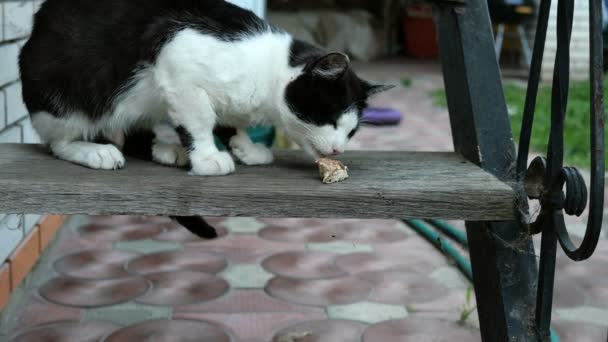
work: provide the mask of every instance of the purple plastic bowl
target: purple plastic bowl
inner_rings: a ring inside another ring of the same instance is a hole
[[[402,113],[397,110],[388,108],[368,108],[364,110],[362,120],[364,123],[374,125],[395,125],[399,124],[402,118]]]

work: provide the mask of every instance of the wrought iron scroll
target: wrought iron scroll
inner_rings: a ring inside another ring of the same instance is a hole
[[[542,233],[539,279],[537,293],[536,320],[540,338],[544,340],[549,340],[556,255],[558,242],[568,257],[576,261],[585,260],[593,254],[600,236],[603,216],[604,182],[604,107],[602,13],[602,0],[589,0],[590,30],[590,138],[591,182],[589,191],[581,174],[575,167],[564,167],[563,162],[564,140],[564,122],[566,118],[569,84],[569,67],[570,61],[569,48],[571,37],[574,9],[574,0],[557,0],[557,48],[553,75],[551,113],[551,126],[546,159],[538,156],[526,169],[544,49],[551,4],[551,0],[540,0],[537,27],[521,131],[517,164],[517,173],[524,182],[528,198],[540,200],[541,210],[537,219],[529,225],[531,233]],[[589,201],[588,223],[582,243],[577,248],[571,240],[564,221],[564,214],[580,216],[586,208],[588,196]]]

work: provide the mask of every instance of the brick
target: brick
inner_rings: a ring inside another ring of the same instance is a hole
[[[40,243],[40,237],[38,229],[33,229],[25,238],[18,248],[13,253],[9,259],[11,266],[11,288],[12,290],[16,289],[32,269],[38,260],[40,253],[39,249]]]
[[[27,144],[35,143],[37,143],[36,144],[41,142],[41,140],[38,134],[33,127],[31,122],[29,118],[24,120],[20,123],[20,124],[22,128],[23,136],[23,143],[29,143]]]
[[[10,263],[2,263],[0,267],[0,312],[8,301],[10,297],[11,290]]]
[[[38,230],[40,235],[40,241],[39,250],[42,252],[55,237],[62,226],[65,220],[65,216],[61,215],[49,215],[44,218],[40,221]]]
[[[1,132],[0,133],[0,143],[21,143],[22,141],[22,137],[21,126],[14,126],[12,127],[7,129]]]
[[[0,87],[10,82],[15,81],[19,79],[18,61],[19,49],[19,45],[16,43],[0,44]]]
[[[22,95],[21,82],[12,84],[4,89],[6,100],[6,109],[7,125],[14,123],[28,116],[28,112],[23,101]]]
[[[28,36],[30,34],[33,21],[33,11],[34,7],[32,1],[13,1],[11,2],[4,2],[4,39],[9,40],[21,38]]]

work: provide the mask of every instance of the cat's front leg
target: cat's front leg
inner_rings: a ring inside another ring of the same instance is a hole
[[[230,145],[232,153],[245,165],[259,165],[270,164],[274,159],[272,151],[263,144],[255,144],[244,130],[239,129],[236,134],[230,140]]]
[[[175,125],[183,146],[187,149],[191,166],[191,170],[190,174],[195,175],[209,176],[226,175],[235,172],[235,164],[231,156],[228,152],[220,152],[217,148],[214,140],[213,131],[216,121],[216,115],[212,107],[207,94],[199,88],[190,88],[177,92],[178,96],[169,100],[170,109],[169,114]]]

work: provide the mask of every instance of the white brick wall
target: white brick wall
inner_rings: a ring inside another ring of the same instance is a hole
[[[589,4],[585,1],[574,1],[574,18],[572,32],[572,38],[570,46],[571,61],[570,66],[570,76],[572,80],[585,80],[589,78],[589,62],[590,58],[589,49]],[[557,1],[553,1],[551,5],[551,10],[547,34],[546,44],[542,68],[542,79],[545,81],[551,81],[553,74],[553,69],[557,45],[556,38],[557,34],[556,30],[557,8]]]
[[[0,143],[35,143],[40,141],[32,127],[21,94],[21,83],[19,82],[18,61],[19,50],[26,40],[31,31],[33,15],[43,1],[39,0],[22,0],[6,1],[0,0]],[[0,263],[6,259],[21,241],[25,233],[31,230],[39,219],[40,215],[6,215],[0,214]]]

